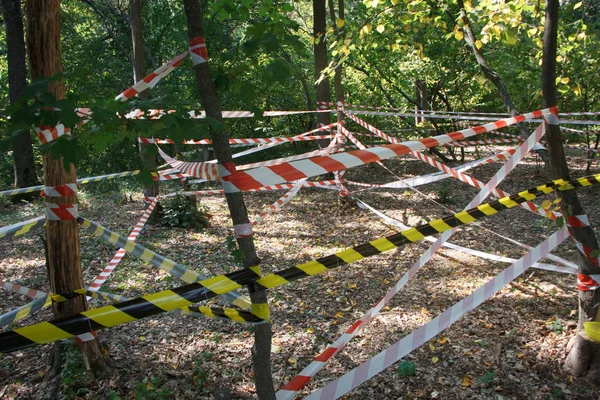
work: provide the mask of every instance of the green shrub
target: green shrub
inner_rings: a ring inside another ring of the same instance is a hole
[[[183,195],[178,194],[173,197],[167,199],[163,204],[164,208],[161,224],[165,226],[176,227],[180,227],[188,229],[196,229],[201,230],[208,226],[210,215],[206,207],[202,205],[198,206]]]

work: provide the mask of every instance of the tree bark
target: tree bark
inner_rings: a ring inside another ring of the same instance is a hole
[[[9,98],[11,104],[17,104],[27,83],[26,76],[26,51],[24,37],[23,17],[20,0],[0,0],[6,31],[8,66]],[[21,188],[38,185],[39,181],[37,177],[30,131],[24,129],[18,136],[13,144],[14,186]],[[25,199],[31,199],[33,194],[26,194],[10,198],[15,202]]]
[[[520,114],[510,95],[506,86],[501,78],[489,65],[482,52],[476,47],[476,38],[471,27],[469,19],[467,17],[463,0],[457,0],[457,3],[460,8],[459,18],[462,23],[462,27],[464,34],[464,39],[471,49],[481,70],[486,78],[495,86],[506,108],[511,115],[515,116]],[[526,138],[530,136],[530,132],[526,128],[525,124],[520,123],[516,125],[522,136]],[[548,160],[547,150],[540,149],[535,151],[546,163]]]
[[[313,0],[313,11],[314,23],[313,34],[315,41],[314,46],[315,72],[316,98],[317,102],[330,102],[330,91],[329,78],[326,76],[322,76],[324,71],[328,67],[328,62],[326,40],[326,32],[327,28],[326,21],[326,0]],[[331,123],[330,113],[317,113],[317,123],[327,125]],[[326,139],[321,139],[317,141],[321,148],[328,147],[330,140]]]
[[[600,344],[589,339],[582,330],[584,322],[599,320],[600,290],[593,290],[583,291],[579,290],[579,309],[578,334],[569,342],[568,353],[564,366],[569,372],[578,377],[583,376],[596,384],[600,384]],[[542,75],[542,87],[544,107],[556,106],[558,102],[555,80],[556,76],[556,61],[559,0],[546,0],[546,12],[544,36]],[[564,143],[558,124],[548,124],[546,136],[547,136],[549,160],[549,172],[552,179],[570,179],[569,171],[564,152]],[[568,216],[585,214],[583,208],[575,191],[558,192],[561,199],[561,206],[565,221]],[[598,249],[598,243],[591,227],[587,226],[578,228],[569,228],[572,236],[575,240],[592,249]],[[579,274],[591,275],[600,273],[600,267],[578,249],[579,265]]]
[[[144,78],[146,74],[143,39],[141,25],[141,0],[130,0],[130,23],[133,52],[132,50],[133,58],[132,59],[134,84]],[[150,146],[139,142],[138,146],[144,167],[151,172],[156,172],[156,156],[145,150]],[[145,185],[144,194],[145,198],[155,198],[159,193],[159,182],[153,181]],[[149,219],[149,223],[155,223],[162,212],[162,208],[158,203]],[[140,99],[149,99],[150,93],[149,89],[138,94]]]
[[[62,72],[62,65],[60,43],[60,0],[28,0],[26,5],[27,15],[27,44],[32,78],[52,77]],[[46,219],[47,261],[51,291],[58,294],[68,294],[83,287],[83,283],[79,251],[79,233],[77,220],[63,220],[57,221]],[[76,172],[73,163],[69,164],[67,171],[63,166],[63,158],[55,159],[49,150],[43,156],[45,186],[53,187],[76,182]],[[84,365],[89,366],[94,374],[104,372],[107,366],[98,340],[94,340],[77,344],[84,359]],[[54,312],[57,317],[62,317],[85,311],[87,307],[86,296],[77,296],[71,300],[54,304]],[[49,87],[50,92],[58,99],[65,98],[65,86],[63,80],[54,80]],[[76,204],[76,196],[70,197],[48,197],[47,202],[59,204]]]
[[[220,165],[226,165],[235,168],[221,111],[221,103],[213,81],[208,63],[201,63],[194,66],[197,88],[207,117],[217,121],[217,124],[211,124],[209,128],[215,155]],[[255,340],[252,352],[254,377],[258,399],[276,399],[272,381],[270,356],[272,331],[270,322],[255,326]],[[203,31],[202,12],[198,0],[184,0],[184,6],[188,28],[188,35],[190,39],[204,36]],[[241,192],[225,193],[226,199],[234,226],[249,223],[246,206]],[[252,235],[237,237],[238,248],[244,253],[243,266],[247,268],[258,265],[260,261],[257,255]],[[266,292],[257,286],[252,284],[249,289],[251,299],[254,304],[267,304]]]

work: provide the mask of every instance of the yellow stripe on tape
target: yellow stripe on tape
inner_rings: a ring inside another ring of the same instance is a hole
[[[518,206],[518,203],[507,197],[497,200],[501,203],[501,204],[508,208],[512,208]]]
[[[130,253],[135,249],[135,243],[132,241],[127,241],[123,249]]]
[[[467,212],[465,211],[463,211],[456,214],[455,213],[455,217],[463,223],[466,224],[470,223],[476,220],[476,219]]]
[[[24,318],[30,314],[31,308],[33,306],[29,305],[18,311],[14,319],[14,321],[20,320]]]
[[[530,201],[538,197],[532,194],[528,191],[521,191],[523,192],[519,192],[518,195],[524,198],[528,201]]]
[[[350,248],[337,253],[336,254],[336,255],[347,263],[351,263],[362,259],[365,258],[365,257],[356,251],[354,249]]]
[[[327,271],[327,268],[322,264],[315,260],[302,264],[298,265],[297,268],[300,269],[309,275],[314,275],[319,274],[325,271]]]
[[[228,308],[224,308],[223,310],[225,315],[229,318],[234,321],[241,322],[246,322],[246,320],[240,316],[238,312],[234,309]]]
[[[493,215],[499,211],[496,210],[488,204],[486,203],[476,207],[487,216]]]
[[[267,303],[253,303],[252,306],[252,313],[258,317],[264,320],[268,320],[270,317],[270,309]]]
[[[230,292],[237,289],[242,286],[225,276],[221,275],[201,281],[200,283],[207,288],[217,294],[221,294]]]
[[[15,329],[14,331],[20,335],[38,344],[49,343],[74,336],[69,333],[48,322],[44,322],[37,324]]]
[[[114,307],[110,305],[101,308],[89,310],[81,313],[82,314],[100,324],[107,327],[110,327],[129,322],[137,320],[136,319]]]
[[[289,283],[289,281],[278,275],[272,274],[270,274],[260,279],[259,279],[257,283],[267,288],[271,288],[283,285]],[[323,267],[325,272],[328,268]],[[298,266],[299,269],[302,266]],[[302,264],[305,265],[307,264]]]
[[[170,311],[179,308],[185,307],[194,304],[170,290],[166,290],[158,293],[145,295],[143,298],[158,307],[166,311]]]
[[[413,227],[407,230],[399,232],[402,234],[402,235],[412,242],[420,241],[420,240],[424,239],[425,236],[423,234]]]
[[[452,227],[450,226],[441,219],[438,219],[433,221],[429,222],[429,225],[435,229],[436,231],[440,233],[450,229],[452,229]]]
[[[396,248],[396,246],[386,238],[384,237],[370,242],[371,245],[381,252],[389,251],[390,250]]]

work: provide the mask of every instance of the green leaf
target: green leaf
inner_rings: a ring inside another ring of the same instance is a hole
[[[576,3],[573,8],[573,10],[575,10],[581,7],[583,3],[583,1]]]
[[[397,370],[398,375],[399,375],[403,377],[411,377],[416,375],[416,368],[413,362],[408,361],[404,361],[402,362],[401,362]]]

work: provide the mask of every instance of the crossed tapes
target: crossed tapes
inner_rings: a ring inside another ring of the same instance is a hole
[[[516,207],[520,203],[532,200],[541,195],[550,193],[555,190],[564,191],[600,183],[600,173],[592,176],[579,178],[571,181],[559,179],[493,202],[482,204],[474,208],[406,230],[390,236],[380,238],[364,244],[278,272],[262,276],[254,270],[245,269],[203,280],[114,305],[87,311],[69,317],[20,328],[0,334],[0,352],[8,352],[40,344],[47,343],[95,330],[114,326],[161,313],[192,305],[193,303],[229,293],[247,284],[254,283],[268,289],[277,287],[299,279],[329,271],[334,268],[397,248],[406,244],[421,240],[430,235],[443,232],[504,210]],[[121,247],[133,250],[130,244],[126,243]],[[91,226],[89,222],[83,221],[85,225]]]

